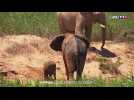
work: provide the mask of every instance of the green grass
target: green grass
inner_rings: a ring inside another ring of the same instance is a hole
[[[116,79],[108,81],[105,80],[100,78],[93,78],[89,80],[73,81],[47,81],[49,82],[45,81],[43,82],[39,81],[35,81],[31,80],[27,81],[25,84],[23,83],[19,80],[14,80],[10,81],[6,80],[0,80],[0,87],[134,87],[134,79],[130,79],[126,78]]]
[[[120,34],[121,35],[122,35],[126,32],[131,29],[133,29],[134,21],[134,13],[132,12],[106,12],[107,24],[108,25],[107,32],[107,39],[111,39],[110,40]],[[101,38],[100,29],[98,24],[97,24],[93,26],[93,30],[94,34],[92,36],[92,40],[98,41],[96,40],[101,40]],[[112,16],[128,16],[128,19],[126,20],[120,20],[112,19]]]
[[[57,20],[56,13],[54,12],[0,12],[0,33],[9,34],[21,34],[28,33],[43,36],[52,36],[59,32]],[[134,13],[132,12],[106,12],[107,18],[107,22],[109,26],[110,31],[109,33],[110,34],[110,32],[115,32],[118,33],[123,32],[129,29],[132,29],[134,24]],[[125,15],[129,17],[129,19],[125,21],[123,20],[113,20],[111,17],[115,15]],[[95,32],[93,36],[93,38],[96,37],[100,37],[100,29],[97,23],[95,26],[94,24],[93,32]]]
[[[21,34],[28,33],[44,36],[54,35],[52,34],[58,32],[58,28],[56,14],[52,12],[0,12],[0,32],[3,33],[1,32],[8,34]]]
[[[108,69],[113,68],[117,68],[123,63],[120,61],[121,59],[119,56],[116,62],[114,62],[108,58],[100,56],[96,58],[96,61],[100,62],[100,67],[102,67]]]

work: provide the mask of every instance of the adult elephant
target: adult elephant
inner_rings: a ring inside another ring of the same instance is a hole
[[[106,20],[105,13],[101,12],[57,12],[58,20],[60,31],[61,33],[65,33],[69,32],[77,34],[85,35],[88,39],[90,44],[91,39],[92,27],[94,23],[99,23],[101,28],[102,34],[102,44],[101,49],[103,48],[105,44],[106,34]]]

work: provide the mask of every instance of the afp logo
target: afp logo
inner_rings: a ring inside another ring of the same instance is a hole
[[[128,19],[128,16],[112,16],[112,19],[117,19],[121,20],[124,19]]]

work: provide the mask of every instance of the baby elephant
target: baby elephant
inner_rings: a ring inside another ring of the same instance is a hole
[[[43,70],[44,74],[44,79],[49,80],[49,76],[50,77],[52,78],[53,76],[56,81],[56,63],[52,61],[49,61],[45,63],[44,64]]]
[[[89,44],[85,37],[81,35],[81,36],[76,35],[72,33],[64,33],[66,34],[62,34],[53,39],[53,40],[50,45],[51,48],[56,51],[61,51],[62,49],[64,63],[65,65],[66,72],[67,78],[67,80],[73,80],[74,78],[74,72],[76,71],[77,74],[76,79],[77,80],[79,80],[80,79],[84,68],[85,62],[86,57],[87,53],[88,46]]]

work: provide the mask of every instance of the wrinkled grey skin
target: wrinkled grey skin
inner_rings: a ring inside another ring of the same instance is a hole
[[[49,80],[50,79],[48,78],[53,76],[56,81],[56,63],[52,61],[47,61],[49,62],[44,63],[44,70],[43,68],[44,72],[44,78],[45,80]]]
[[[101,28],[102,34],[102,44],[101,48],[103,48],[105,44],[106,34],[106,22],[105,13],[101,12],[57,12],[58,20],[60,31],[62,34],[65,33],[69,32],[77,34],[82,34],[86,36],[88,39],[90,44],[91,39],[92,27],[94,23],[99,23]]]
[[[83,70],[85,63],[85,61],[87,53],[88,45],[89,45],[87,40],[84,37],[68,33],[64,34],[62,34],[53,39],[53,40],[50,45],[50,47],[54,50],[58,51],[62,50],[64,63],[65,65],[66,72],[67,78],[67,80],[74,80],[74,72],[76,71],[77,74],[76,79],[77,80],[79,80],[81,78]]]

